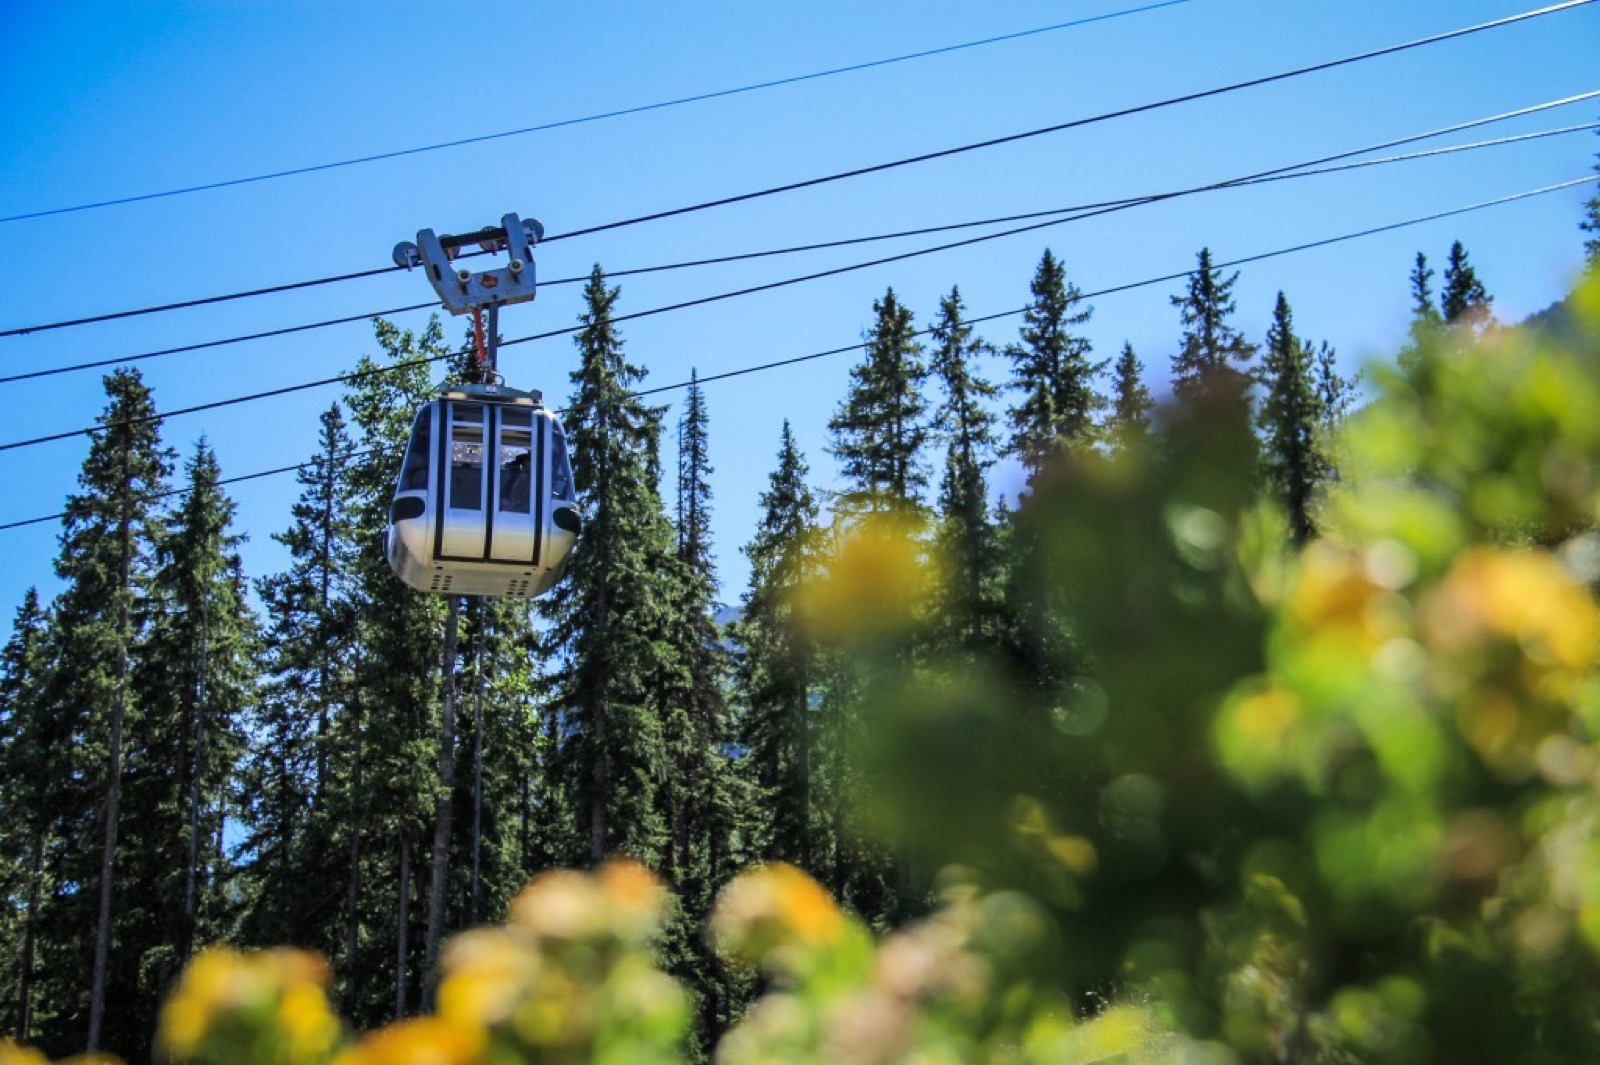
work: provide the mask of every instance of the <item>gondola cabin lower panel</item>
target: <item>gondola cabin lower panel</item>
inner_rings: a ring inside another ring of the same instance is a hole
[[[448,391],[419,410],[391,505],[386,548],[391,567],[403,582],[420,591],[440,594],[534,597],[548,590],[559,578],[581,526],[564,434],[556,418],[528,394],[482,385]]]

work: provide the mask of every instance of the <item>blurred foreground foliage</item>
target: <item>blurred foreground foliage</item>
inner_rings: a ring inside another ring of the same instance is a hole
[[[1600,342],[1600,286],[1575,295],[1576,323],[1559,342],[1525,330],[1438,334],[1400,371],[1376,371],[1379,397],[1348,423],[1316,540],[1293,553],[1282,516],[1260,502],[1245,399],[1221,389],[1169,418],[1148,452],[1082,457],[1037,483],[1009,531],[1023,601],[1006,645],[945,660],[928,652],[929,608],[945,575],[905,519],[864,518],[844,537],[830,574],[805,594],[801,612],[856,673],[874,717],[855,754],[872,784],[862,816],[892,846],[903,877],[929,898],[925,917],[877,937],[799,870],[779,864],[748,870],[723,892],[710,931],[719,950],[759,972],[764,992],[715,1049],[718,1062],[1575,1062],[1600,1060]],[[514,901],[507,926],[464,933],[446,951],[436,1013],[355,1037],[329,1008],[323,963],[299,952],[207,952],[192,964],[166,1005],[160,1043],[167,1058],[216,1065],[487,1065],[682,1061],[692,1010],[683,989],[658,969],[651,944],[673,903],[647,871],[626,862],[539,877]],[[5,1045],[0,1065],[35,1061],[31,1052]]]

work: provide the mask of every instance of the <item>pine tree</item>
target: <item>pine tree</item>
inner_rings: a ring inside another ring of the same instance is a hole
[[[677,525],[679,557],[714,581],[709,543],[710,513],[710,495],[709,476],[713,471],[708,457],[707,413],[696,370],[692,368],[690,382],[678,428]]]
[[[1434,304],[1431,282],[1434,272],[1427,264],[1426,256],[1420,250],[1416,256],[1413,269],[1409,277],[1413,304],[1413,332],[1422,329],[1435,328],[1443,324],[1443,318]]]
[[[704,931],[718,890],[729,880],[743,856],[735,850],[750,801],[728,756],[730,724],[725,685],[729,664],[716,618],[716,580],[710,535],[711,504],[708,412],[694,372],[678,426],[677,547],[675,566],[666,585],[670,618],[668,637],[676,667],[660,684],[663,707],[663,737],[669,768],[661,791],[670,833],[664,869],[679,901],[679,910],[669,926],[664,950],[670,969],[688,983],[697,998],[696,1048],[704,1055],[736,1016],[733,981],[721,958],[710,947]]]
[[[48,891],[52,888],[46,861],[57,840],[55,816],[58,780],[67,769],[71,737],[62,733],[43,700],[48,667],[47,646],[49,620],[34,588],[29,588],[14,620],[11,638],[0,652],[0,868],[5,871],[4,893],[17,917],[0,964],[0,984],[7,992],[0,1004],[0,1025],[19,1042],[32,1042],[35,1037],[35,986],[38,973],[40,912]]]
[[[1257,417],[1264,437],[1263,466],[1270,489],[1287,510],[1291,536],[1297,546],[1305,544],[1316,532],[1311,510],[1316,491],[1326,478],[1327,470],[1318,448],[1319,405],[1312,381],[1312,353],[1304,342],[1294,334],[1290,307],[1283,293],[1279,292],[1268,333],[1262,372],[1265,395]]]
[[[1460,241],[1455,241],[1452,245],[1444,276],[1444,287],[1439,301],[1444,324],[1449,325],[1463,324],[1479,330],[1492,322],[1491,306],[1492,300],[1479,280]]]
[[[1030,286],[1032,299],[1025,311],[1019,343],[1005,349],[1013,364],[1012,389],[1022,397],[1010,413],[1012,432],[1007,451],[1020,458],[1032,483],[1041,471],[1064,455],[1094,443],[1094,412],[1105,404],[1093,388],[1093,379],[1105,366],[1090,361],[1092,346],[1087,338],[1073,332],[1089,322],[1093,309],[1083,305],[1080,289],[1066,282],[1064,267],[1047,248],[1040,261]]]
[[[256,625],[245,601],[245,585],[237,549],[243,537],[229,530],[235,507],[220,488],[220,471],[213,452],[202,439],[185,467],[186,488],[157,537],[148,591],[136,609],[140,636],[131,680],[140,711],[126,763],[124,850],[118,880],[123,892],[116,918],[118,949],[134,965],[138,981],[118,984],[113,1046],[135,1058],[147,1056],[161,996],[197,948],[230,932],[235,916],[227,888],[232,872],[223,841],[223,823],[235,820],[233,768],[244,749],[243,719],[254,701]]]
[[[1110,417],[1104,431],[1105,438],[1116,450],[1138,449],[1143,447],[1151,432],[1151,413],[1154,408],[1154,400],[1142,381],[1143,367],[1130,343],[1126,341],[1114,367],[1113,392]]]
[[[972,326],[964,321],[960,291],[954,288],[941,302],[939,317],[932,330],[933,346],[931,369],[943,384],[944,402],[935,420],[948,439],[939,499],[940,520],[936,540],[948,577],[941,589],[939,612],[943,634],[952,646],[974,650],[994,637],[998,610],[999,548],[996,530],[991,520],[986,472],[995,460],[994,417],[987,408],[999,390],[982,377],[974,363],[994,349],[975,335]]]
[[[920,393],[927,374],[915,334],[912,312],[901,303],[892,288],[872,306],[877,317],[865,340],[865,359],[852,369],[850,390],[828,425],[833,441],[830,451],[840,463],[842,476],[849,484],[839,503],[845,512],[879,511],[887,508],[920,506],[920,494],[927,482],[927,473],[919,455],[927,434],[922,418],[927,406]]]
[[[814,575],[819,565],[819,508],[807,483],[808,467],[786,419],[783,426],[777,466],[759,500],[760,516],[754,538],[742,549],[750,563],[750,578],[734,633],[736,643],[735,678],[741,704],[739,739],[746,751],[744,762],[757,789],[761,823],[755,827],[759,857],[790,862],[817,874],[822,870],[815,791],[817,737],[813,728],[812,694],[817,680],[817,651],[795,619],[792,599],[799,586]]]
[[[350,487],[355,551],[351,573],[359,614],[349,708],[330,725],[329,778],[339,784],[326,798],[342,830],[338,843],[345,854],[346,899],[340,953],[346,1015],[366,1026],[410,1010],[421,987],[424,958],[414,924],[418,908],[411,905],[426,877],[414,875],[422,840],[436,811],[440,677],[445,605],[439,597],[418,595],[393,577],[384,555],[383,539],[393,487],[416,409],[433,391],[426,366],[450,353],[436,318],[418,335],[379,319],[375,329],[384,362],[362,357],[345,402],[359,436],[345,473]]]
[[[1237,272],[1226,278],[1212,264],[1209,249],[1203,247],[1198,256],[1197,268],[1190,274],[1186,295],[1171,297],[1171,303],[1179,308],[1183,334],[1179,351],[1172,361],[1172,382],[1174,393],[1181,402],[1191,402],[1209,394],[1244,388],[1243,374],[1248,372],[1255,350],[1227,321],[1235,309],[1231,291],[1238,277]]]
[[[878,317],[867,337],[865,359],[853,369],[850,391],[830,421],[831,453],[839,459],[846,488],[837,498],[836,519],[846,527],[859,516],[896,512],[919,520],[924,512],[921,494],[928,477],[920,455],[927,436],[922,388],[927,375],[910,310],[901,304],[891,288],[873,307]],[[858,808],[868,800],[868,781],[853,755],[865,712],[849,669],[830,670],[820,705],[835,755],[824,775],[835,812],[828,830],[834,859],[829,889],[869,919],[886,920],[901,911],[892,856],[848,833],[841,808]],[[911,668],[909,653],[898,661],[901,668]]]
[[[662,582],[673,557],[673,535],[653,479],[659,418],[628,391],[644,374],[627,361],[611,315],[618,295],[596,266],[585,289],[581,331],[575,339],[581,355],[565,420],[573,455],[574,480],[587,516],[563,579],[540,606],[549,626],[543,657],[552,662],[547,705],[557,741],[547,771],[561,803],[551,816],[578,830],[555,842],[557,860],[573,864],[595,863],[612,854],[627,854],[654,866],[664,854],[668,828],[660,806],[659,783],[665,770],[661,718],[650,680],[670,671],[669,649],[656,639],[666,622]]]
[[[332,773],[334,725],[349,703],[355,636],[353,499],[348,480],[351,447],[341,408],[336,403],[322,414],[317,453],[298,476],[302,491],[291,512],[294,524],[273,537],[290,552],[289,569],[259,581],[256,588],[267,614],[260,698],[251,728],[257,739],[243,768],[248,897],[240,931],[245,941],[260,945],[292,941],[332,954],[340,947],[337,922],[323,903],[326,885],[341,880],[342,864],[334,838],[342,833],[328,797],[338,789]]]
[[[1579,223],[1580,230],[1591,235],[1585,240],[1584,246],[1586,270],[1594,271],[1600,268],[1600,191],[1586,201],[1584,218]],[[1600,174],[1600,152],[1597,152],[1597,160],[1594,166],[1595,173]]]
[[[1420,250],[1416,255],[1413,268],[1409,276],[1410,289],[1412,300],[1412,315],[1407,343],[1401,348],[1397,360],[1402,369],[1412,372],[1417,367],[1418,353],[1431,336],[1436,333],[1443,324],[1443,320],[1435,304],[1431,283],[1434,272],[1428,265],[1426,257]]]
[[[49,875],[59,887],[42,913],[42,970],[50,974],[50,988],[41,987],[40,1045],[56,1056],[74,1048],[99,1049],[107,1032],[119,1031],[124,1000],[108,991],[137,984],[136,960],[113,949],[124,764],[138,710],[129,691],[137,602],[148,573],[149,550],[158,520],[155,499],[164,487],[171,459],[159,440],[159,423],[151,396],[137,371],[118,369],[104,379],[109,400],[79,478],[79,490],[67,502],[56,570],[65,586],[54,604],[49,655],[52,662],[44,700],[63,733],[72,737],[73,763],[56,798],[62,854]],[[108,1024],[108,1007],[118,1014]]]

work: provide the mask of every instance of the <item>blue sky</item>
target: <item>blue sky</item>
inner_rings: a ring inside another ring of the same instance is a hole
[[[0,329],[387,265],[391,247],[423,227],[462,231],[519,211],[555,233],[1134,106],[1505,16],[1535,6],[1497,0],[1188,0],[1173,6],[967,50],[693,104],[360,166],[95,210],[0,223]],[[1046,2],[596,2],[577,4],[398,2],[81,3],[17,0],[0,9],[0,215],[6,216],[301,166],[605,112],[1136,8],[1137,0]],[[1600,88],[1600,3],[1464,39],[1164,110],[758,201],[547,245],[536,257],[542,279],[577,277],[597,262],[614,270],[1043,209],[1200,185]],[[850,344],[871,321],[871,303],[892,285],[924,325],[954,284],[975,316],[1022,307],[1038,256],[1049,245],[1086,292],[1186,270],[1202,245],[1223,261],[1450,209],[1590,174],[1600,139],[1581,133],[1426,160],[1203,195],[626,324],[627,350],[655,386]],[[1452,239],[1463,240],[1503,319],[1521,318],[1562,296],[1581,263],[1580,211],[1590,186],[1245,267],[1236,289],[1239,327],[1260,340],[1279,288],[1289,296],[1301,334],[1333,343],[1348,369],[1394,348],[1408,320],[1407,272],[1418,249],[1441,267]],[[819,486],[834,482],[825,424],[843,396],[852,355],[707,386],[723,599],[736,601],[747,573],[737,549],[749,538],[784,418],[791,418]],[[0,372],[16,373],[420,302],[432,295],[420,275],[394,274],[301,292],[0,340]],[[159,408],[169,409],[337,374],[375,350],[370,325],[361,323],[143,362]],[[325,389],[170,420],[164,438],[186,455],[204,433],[231,477],[305,460],[315,440],[316,417],[339,393]],[[938,243],[912,240],[623,279],[619,312],[631,312]],[[1131,340],[1159,393],[1178,334],[1172,282],[1096,299],[1088,331],[1103,359]],[[0,523],[59,512],[88,448],[83,438],[0,452]],[[0,385],[8,414],[0,443],[91,425],[104,402],[98,371]],[[258,578],[284,564],[270,534],[285,527],[296,483],[283,475],[236,486],[247,573]],[[53,594],[56,526],[1,531],[0,608],[11,610],[31,583]],[[575,350],[562,338],[507,348],[500,367],[509,383],[565,399]],[[573,325],[579,287],[569,284],[503,315],[507,338]],[[1598,100],[1431,142],[1462,142],[1596,121]],[[983,327],[997,345],[1016,337],[1012,318]],[[420,328],[426,311],[397,319]]]

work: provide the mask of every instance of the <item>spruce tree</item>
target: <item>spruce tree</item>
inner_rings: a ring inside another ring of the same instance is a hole
[[[1455,241],[1452,245],[1444,276],[1444,286],[1439,299],[1444,325],[1464,324],[1476,329],[1488,325],[1492,320],[1491,309],[1492,299],[1478,278],[1460,241]]]
[[[1287,511],[1291,537],[1297,546],[1305,544],[1316,532],[1311,512],[1316,491],[1326,477],[1326,468],[1318,448],[1319,405],[1312,381],[1312,352],[1294,332],[1290,307],[1283,293],[1279,292],[1268,332],[1262,370],[1264,398],[1257,416],[1264,439],[1263,466],[1270,489]]]
[[[232,873],[223,838],[223,824],[236,820],[234,767],[245,749],[244,718],[252,706],[256,673],[256,625],[247,605],[238,547],[243,538],[230,530],[235,507],[219,486],[220,472],[214,453],[202,439],[185,467],[186,488],[158,535],[148,589],[137,610],[140,635],[132,678],[140,713],[125,767],[125,855],[118,880],[125,893],[117,908],[118,949],[134,964],[138,982],[118,985],[116,1025],[108,1028],[108,1042],[135,1059],[147,1056],[161,996],[196,949],[231,932],[236,915],[230,891]]]
[[[124,764],[137,716],[130,683],[137,603],[148,575],[149,551],[159,519],[155,499],[163,491],[172,460],[159,441],[159,424],[151,394],[136,371],[119,368],[103,380],[109,400],[79,477],[79,490],[67,500],[56,570],[64,586],[54,605],[46,702],[63,732],[73,737],[74,764],[57,797],[62,852],[50,874],[59,887],[42,914],[49,955],[42,966],[50,975],[49,1001],[38,1003],[51,1016],[40,1032],[40,1045],[56,1056],[77,1048],[100,1049],[106,1033],[117,1030],[130,1000],[109,991],[137,985],[137,960],[113,948]],[[118,1014],[107,1022],[108,1008]]]
[[[349,709],[331,724],[329,779],[339,783],[325,798],[343,829],[339,849],[345,852],[346,899],[340,959],[346,1012],[356,1023],[368,1026],[411,1009],[418,1000],[424,957],[415,921],[421,907],[413,905],[425,880],[422,841],[436,809],[440,674],[445,607],[441,598],[417,594],[392,576],[382,545],[394,483],[416,410],[433,392],[427,367],[450,353],[436,317],[420,334],[377,320],[376,336],[384,361],[363,356],[344,402],[359,436],[345,473],[350,487],[355,549],[351,574],[359,613]]]
[[[20,1042],[31,1043],[35,1037],[35,988],[39,964],[39,927],[41,908],[52,886],[46,857],[55,846],[58,782],[68,769],[71,737],[60,730],[43,697],[48,667],[48,617],[42,608],[35,588],[29,588],[15,616],[11,636],[0,654],[0,869],[5,870],[4,897],[11,902],[16,926],[9,928],[5,955],[0,960],[0,985],[6,992],[0,1003],[0,1026]]]
[[[1228,322],[1235,309],[1232,292],[1238,273],[1224,278],[1220,270],[1212,265],[1209,248],[1202,248],[1198,255],[1197,268],[1190,273],[1186,294],[1172,297],[1170,302],[1179,309],[1183,332],[1179,351],[1172,359],[1172,386],[1178,401],[1187,403],[1213,394],[1243,389],[1255,348]]]
[[[1584,216],[1579,225],[1581,231],[1589,234],[1584,243],[1585,261],[1586,269],[1593,271],[1600,268],[1600,192],[1596,192],[1586,203]],[[1594,166],[1595,173],[1600,174],[1600,153],[1597,153],[1597,160]]]
[[[1434,304],[1431,282],[1434,272],[1427,264],[1426,256],[1420,250],[1416,255],[1412,272],[1409,277],[1412,299],[1413,333],[1420,329],[1435,328],[1443,323],[1443,317]]]
[[[982,376],[975,362],[993,351],[964,320],[960,291],[954,288],[940,303],[939,317],[932,329],[931,371],[943,384],[944,401],[936,418],[947,444],[939,498],[939,523],[936,539],[947,577],[942,583],[938,615],[943,635],[953,648],[974,649],[988,642],[996,631],[998,604],[999,544],[990,513],[987,470],[995,461],[994,417],[988,407],[999,390]]]
[[[715,1039],[736,1018],[730,975],[704,934],[717,891],[732,875],[743,855],[734,851],[750,801],[726,753],[731,736],[725,682],[729,665],[716,615],[716,579],[710,535],[711,506],[708,411],[694,372],[678,427],[677,552],[666,588],[671,620],[668,632],[676,669],[662,680],[663,738],[669,767],[662,794],[670,831],[665,869],[679,901],[679,910],[669,926],[665,948],[669,968],[688,982],[697,999],[696,1049],[708,1053]]]
[[[344,833],[329,798],[340,787],[329,766],[338,764],[333,742],[335,724],[350,702],[355,636],[353,495],[347,478],[352,449],[341,409],[336,403],[321,415],[317,452],[297,476],[302,490],[291,511],[293,524],[273,537],[290,552],[289,569],[259,581],[256,588],[267,614],[260,697],[250,729],[257,739],[243,767],[247,901],[240,932],[247,942],[262,945],[293,941],[334,955],[340,946],[337,919],[323,903],[327,883],[339,883],[344,866],[334,839]]]
[[[1407,342],[1401,349],[1398,356],[1398,362],[1402,369],[1409,371],[1416,369],[1419,350],[1443,324],[1443,319],[1435,304],[1431,283],[1434,271],[1428,266],[1426,256],[1420,250],[1416,255],[1409,280],[1412,303],[1412,319],[1409,326],[1409,336]]]
[[[575,486],[587,516],[564,578],[540,604],[549,626],[543,653],[552,666],[546,710],[558,723],[548,773],[560,803],[548,811],[556,823],[555,857],[566,864],[588,864],[625,853],[654,866],[663,858],[668,828],[660,806],[659,784],[665,770],[659,705],[650,681],[671,669],[670,649],[657,639],[666,622],[663,581],[673,557],[673,539],[652,474],[656,460],[659,417],[628,391],[644,374],[627,360],[612,317],[618,295],[596,265],[585,288],[581,330],[575,340],[581,356],[564,418],[572,451]]]
[[[864,360],[852,368],[848,394],[828,424],[833,442],[829,450],[840,463],[842,476],[849,485],[839,501],[842,511],[858,513],[921,505],[920,495],[928,480],[920,455],[927,431],[922,419],[927,405],[921,394],[927,372],[909,308],[902,305],[892,288],[873,307],[876,318],[865,339]]]
[[[794,594],[819,568],[819,508],[807,482],[808,468],[787,419],[783,425],[777,465],[759,499],[760,516],[754,538],[742,549],[750,563],[750,577],[733,635],[736,643],[735,678],[741,706],[738,737],[746,752],[744,763],[756,788],[759,822],[754,828],[759,858],[791,862],[817,875],[822,871],[815,786],[817,737],[813,728],[812,694],[817,682],[817,650],[796,620],[793,607]]]
[[[1046,248],[1033,277],[1019,343],[1005,349],[1013,364],[1012,389],[1022,397],[1010,413],[1012,431],[1007,451],[1021,459],[1031,484],[1043,469],[1069,452],[1091,445],[1094,439],[1094,413],[1105,404],[1093,387],[1093,379],[1105,366],[1090,361],[1092,342],[1074,331],[1088,323],[1093,309],[1083,304],[1080,289],[1066,281],[1063,264]]]
[[[1154,408],[1154,400],[1142,380],[1143,367],[1130,342],[1126,342],[1115,364],[1110,416],[1104,432],[1107,441],[1117,450],[1138,449],[1143,447],[1151,432],[1151,413]]]
[[[709,543],[710,513],[709,475],[713,472],[708,456],[708,417],[696,370],[692,368],[684,409],[678,425],[677,530],[679,557],[714,581]]]

